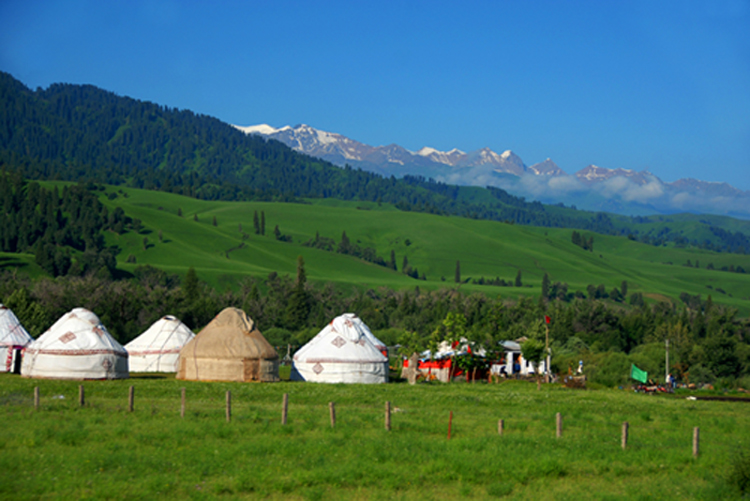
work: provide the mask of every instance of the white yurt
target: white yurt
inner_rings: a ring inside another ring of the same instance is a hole
[[[291,380],[333,383],[388,383],[389,366],[387,358],[370,339],[372,335],[367,327],[355,314],[344,314],[336,318],[309,342],[297,351],[293,357]]]
[[[21,324],[15,315],[12,310],[1,304],[0,305],[0,372],[14,372],[15,361],[20,349],[26,346],[34,340]]]
[[[129,377],[128,364],[128,353],[109,333],[98,317],[90,311],[83,308],[76,308],[63,316],[35,341],[28,345],[23,360],[21,374],[27,377],[65,379],[116,379]]]
[[[129,355],[129,372],[177,372],[179,368],[179,360],[180,352],[185,344],[196,336],[187,326],[174,316],[167,315],[158,320],[139,336],[124,346]]]

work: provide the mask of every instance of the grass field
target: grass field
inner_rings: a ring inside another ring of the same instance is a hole
[[[649,396],[621,390],[570,390],[550,384],[537,391],[534,383],[511,381],[498,384],[340,385],[283,382],[275,384],[197,383],[153,376],[119,381],[66,381],[32,380],[4,374],[0,376],[0,414],[4,430],[0,443],[0,460],[4,474],[0,495],[4,499],[206,499],[210,498],[337,499],[732,499],[740,494],[731,478],[734,471],[750,475],[738,460],[750,443],[750,418],[747,402],[686,401],[685,396]],[[692,428],[701,427],[700,457],[692,458]],[[282,394],[289,393],[289,424],[280,425]],[[630,440],[626,451],[619,446],[622,422],[630,422]],[[393,402],[392,431],[384,430],[384,402]],[[232,392],[232,421],[225,422],[225,393]],[[563,437],[555,437],[555,413],[563,415]],[[330,428],[328,405],[336,402],[337,427]],[[186,388],[187,414],[180,419],[180,390]],[[127,411],[128,386],[135,387],[135,409]],[[33,410],[33,387],[40,387],[41,409]],[[86,405],[78,406],[78,384],[85,386]],[[447,439],[449,413],[453,411],[452,440]],[[498,435],[498,419],[505,420],[504,435]]]
[[[715,301],[738,308],[743,316],[750,314],[750,275],[718,270],[723,266],[741,266],[750,272],[750,255],[718,253],[690,248],[656,247],[618,237],[595,234],[594,253],[571,244],[571,230],[521,226],[494,222],[397,211],[393,207],[374,203],[319,200],[313,205],[251,202],[207,202],[169,194],[123,188],[128,195],[111,201],[102,196],[102,201],[112,207],[121,206],[130,217],[142,219],[145,228],[141,234],[108,235],[109,243],[120,246],[119,266],[131,270],[139,264],[149,264],[183,275],[190,266],[195,267],[201,278],[218,287],[235,287],[241,277],[248,275],[266,276],[270,272],[295,275],[297,256],[304,256],[308,280],[373,288],[384,286],[396,289],[409,287],[434,288],[453,286],[456,261],[461,261],[461,278],[499,277],[512,282],[520,269],[525,287],[517,288],[461,284],[462,289],[515,298],[519,295],[538,295],[543,274],[548,273],[551,280],[569,283],[570,291],[585,290],[589,284],[604,284],[609,291],[627,279],[629,292],[641,292],[647,297],[669,297],[676,301],[682,291],[705,298],[710,293]],[[388,261],[392,249],[400,271],[404,256],[427,277],[426,281],[414,280],[398,272],[351,257],[301,246],[318,233],[339,242],[344,230],[352,242],[371,247]],[[252,214],[264,212],[266,217],[266,236],[254,235]],[[276,225],[293,240],[289,243],[274,240],[273,230]],[[124,263],[129,254],[135,256],[136,264]],[[688,262],[700,264],[700,268],[683,266]],[[248,236],[244,241],[239,226]],[[710,262],[716,270],[705,269]]]

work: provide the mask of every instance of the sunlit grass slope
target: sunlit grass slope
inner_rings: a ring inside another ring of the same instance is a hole
[[[275,384],[211,383],[145,378],[116,381],[70,381],[32,380],[0,373],[0,418],[4,424],[4,436],[0,443],[0,464],[4,473],[0,496],[5,499],[284,499],[553,499],[734,499],[740,494],[730,477],[750,438],[750,417],[743,402],[690,401],[680,397],[642,395],[623,390],[578,391],[547,384],[538,392],[534,383],[510,381],[499,384],[348,385],[280,382]],[[280,424],[282,395],[289,394],[288,425]],[[700,457],[692,457],[693,427],[700,428]],[[627,450],[621,449],[621,426],[626,420],[631,425]],[[384,428],[384,402],[391,401],[392,431]],[[231,423],[225,420],[225,393],[231,390]],[[186,387],[186,416],[180,417],[180,387]],[[563,436],[555,438],[555,413],[563,417]],[[330,426],[328,402],[336,402],[336,428]],[[128,412],[128,386],[135,386],[134,412]],[[33,410],[33,387],[40,388],[40,409]],[[85,387],[86,405],[78,406],[78,384]],[[447,438],[449,415],[453,413],[451,440]],[[498,435],[498,419],[504,419],[504,434]]]
[[[589,252],[571,243],[571,230],[521,226],[495,222],[399,211],[388,205],[323,200],[310,204],[247,202],[211,202],[151,191],[123,189],[128,194],[109,201],[103,193],[102,201],[112,208],[120,205],[130,217],[141,219],[145,228],[141,233],[109,234],[107,238],[122,249],[118,257],[119,266],[131,270],[140,264],[150,264],[181,275],[192,265],[204,281],[230,288],[246,275],[265,276],[272,272],[294,276],[298,256],[303,256],[309,281],[329,281],[361,287],[455,287],[456,262],[460,261],[461,279],[499,277],[512,282],[520,270],[524,288],[462,284],[460,288],[513,297],[523,294],[539,294],[542,277],[546,272],[553,282],[567,282],[571,291],[584,290],[590,284],[603,284],[610,290],[627,280],[629,292],[641,292],[648,297],[667,296],[676,300],[682,292],[699,295],[739,308],[744,315],[750,312],[750,275],[720,271],[721,266],[740,266],[750,272],[750,256],[712,252],[690,248],[656,247],[618,237],[587,233],[594,236],[594,252]],[[399,272],[351,257],[302,246],[317,234],[340,242],[344,230],[352,243],[375,249],[387,262],[393,249]],[[427,276],[427,281],[411,279],[400,272],[405,255],[409,263]],[[265,236],[254,234],[253,212],[265,213]],[[278,225],[281,234],[291,237],[291,242],[276,241],[273,229]],[[700,268],[684,266],[689,261],[700,264]],[[125,263],[129,255],[135,257],[136,263]],[[710,262],[716,270],[704,269]]]

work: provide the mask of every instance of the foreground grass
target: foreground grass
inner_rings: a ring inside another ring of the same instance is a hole
[[[78,382],[31,380],[4,374],[0,379],[0,417],[5,431],[0,439],[1,497],[20,499],[57,498],[101,498],[114,499],[243,497],[281,499],[488,499],[506,496],[510,499],[727,499],[739,494],[726,479],[734,458],[750,439],[750,414],[746,403],[692,401],[634,394],[620,390],[574,391],[550,385],[539,391],[530,383],[426,385],[327,385],[281,382],[277,384],[198,383],[164,379],[135,378],[123,381],[84,382],[86,405],[78,407]],[[692,458],[692,429],[701,428],[701,457]],[[630,422],[629,449],[620,449],[621,422]],[[289,393],[289,423],[280,425],[282,394]],[[384,401],[392,401],[392,432],[384,429]],[[225,391],[232,391],[232,421],[225,422]],[[564,435],[555,439],[555,412],[564,415]],[[187,388],[187,414],[180,418],[180,387]],[[329,424],[328,404],[336,401],[337,423],[334,430]],[[127,396],[129,386],[135,386],[135,411],[127,412]],[[33,408],[33,386],[39,386],[42,397],[39,412]],[[453,411],[452,440],[447,440],[449,411]],[[505,419],[505,434],[498,436],[496,422]]]

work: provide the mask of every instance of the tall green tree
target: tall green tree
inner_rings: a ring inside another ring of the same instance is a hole
[[[541,295],[544,300],[546,300],[549,298],[550,286],[550,281],[549,277],[547,273],[545,273],[542,279],[541,290]]]
[[[300,254],[297,259],[297,274],[294,288],[289,299],[285,313],[287,326],[291,329],[299,329],[305,326],[309,316],[311,308],[309,295],[305,287],[306,281],[306,275],[304,259]]]

